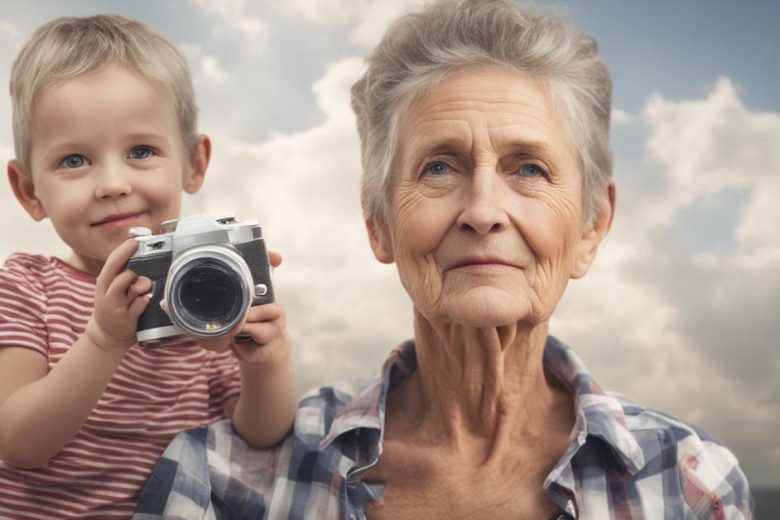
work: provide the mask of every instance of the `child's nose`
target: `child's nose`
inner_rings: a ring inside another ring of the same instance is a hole
[[[98,199],[109,200],[123,197],[129,194],[133,190],[129,181],[128,176],[122,167],[118,165],[111,165],[102,168],[99,174],[95,194]]]

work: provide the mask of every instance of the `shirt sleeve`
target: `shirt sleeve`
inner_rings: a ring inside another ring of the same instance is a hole
[[[240,394],[241,389],[239,365],[237,359],[231,350],[214,354],[211,360],[211,364],[209,378],[209,387],[210,399],[216,404],[220,406],[230,397]]]
[[[20,347],[36,351],[48,358],[47,328],[44,319],[46,308],[46,297],[43,285],[33,269],[17,255],[12,255],[0,269],[0,348],[7,347]]]

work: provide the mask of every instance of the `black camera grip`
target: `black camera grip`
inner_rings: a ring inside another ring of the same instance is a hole
[[[270,267],[264,240],[259,238],[257,239],[234,245],[246,263],[250,271],[253,281],[255,285],[263,284],[267,287],[267,291],[265,295],[255,295],[252,305],[259,305],[274,302],[274,294],[270,276]]]
[[[137,326],[138,331],[163,327],[171,326],[171,322],[167,315],[160,307],[160,302],[163,298],[165,285],[172,258],[172,253],[168,252],[157,255],[146,256],[142,258],[132,258],[128,263],[128,268],[140,276],[150,277],[154,284],[151,301],[139,318]]]

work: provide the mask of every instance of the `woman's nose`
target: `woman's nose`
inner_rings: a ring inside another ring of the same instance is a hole
[[[458,218],[457,223],[461,229],[472,230],[482,234],[506,229],[509,223],[509,217],[506,210],[505,203],[506,198],[504,192],[507,188],[500,176],[496,174],[495,168],[489,167],[475,170],[470,182],[467,186],[463,198],[463,206]]]
[[[104,165],[97,173],[98,178],[95,193],[96,198],[103,200],[110,200],[120,198],[129,195],[132,189],[128,173],[122,165],[114,164],[112,165]]]

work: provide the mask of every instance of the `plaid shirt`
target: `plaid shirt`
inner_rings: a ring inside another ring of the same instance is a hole
[[[416,360],[413,342],[407,342],[392,353],[378,379],[353,381],[322,387],[301,398],[293,434],[275,450],[250,450],[227,420],[178,435],[166,450],[141,494],[134,519],[181,518],[186,520],[220,518],[364,519],[364,505],[382,495],[382,487],[361,481],[361,472],[376,463],[382,449],[385,406],[388,390],[415,370]],[[591,378],[579,358],[566,346],[550,336],[544,354],[545,369],[569,388],[575,402],[576,420],[568,448],[545,480],[544,489],[564,513],[558,518],[613,519],[751,519],[753,504],[745,477],[731,452],[707,435],[675,419],[604,392]]]

